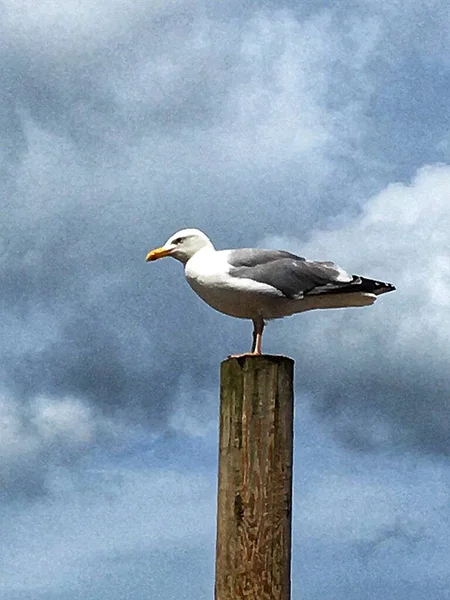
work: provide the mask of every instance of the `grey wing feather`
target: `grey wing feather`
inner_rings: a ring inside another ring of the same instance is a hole
[[[305,261],[306,259],[286,251],[257,249],[249,248],[243,248],[230,251],[230,254],[228,260],[233,267],[254,267],[273,262],[283,258],[294,259],[301,261]]]
[[[278,290],[286,297],[292,299],[298,299],[310,294],[328,293],[352,282],[353,277],[345,272],[332,262],[312,262],[288,252],[269,250],[243,249],[230,252],[229,260],[231,277],[247,278],[270,285]]]

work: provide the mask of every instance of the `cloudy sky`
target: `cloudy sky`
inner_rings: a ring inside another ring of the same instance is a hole
[[[448,545],[450,532],[450,8],[446,0],[241,1],[169,0],[3,0],[0,5],[0,494],[0,600],[146,600],[150,598],[205,600],[213,596],[219,362],[230,353],[249,350],[252,325],[214,313],[187,288],[180,265],[170,260],[146,265],[145,253],[182,227],[200,227],[222,248],[249,245],[290,249],[309,258],[335,260],[348,270],[395,283],[398,289],[369,308],[306,314],[270,324],[264,334],[265,352],[289,354],[296,360],[296,403],[293,562],[293,600],[385,600],[450,600]]]

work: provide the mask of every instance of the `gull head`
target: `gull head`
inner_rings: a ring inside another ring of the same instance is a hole
[[[209,238],[204,233],[197,229],[183,229],[172,235],[163,246],[157,248],[149,252],[146,257],[147,262],[153,261],[163,257],[170,256],[178,260],[184,264],[200,250],[206,248],[215,249]]]

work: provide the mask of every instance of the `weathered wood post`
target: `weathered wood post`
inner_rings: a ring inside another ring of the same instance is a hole
[[[260,355],[229,358],[221,364],[219,465],[215,596],[215,600],[290,600],[293,427],[293,359],[281,356]]]

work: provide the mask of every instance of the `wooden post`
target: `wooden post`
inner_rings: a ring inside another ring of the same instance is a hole
[[[293,431],[293,359],[280,356],[260,355],[226,359],[221,365],[219,467],[215,600],[290,600],[292,482]]]

